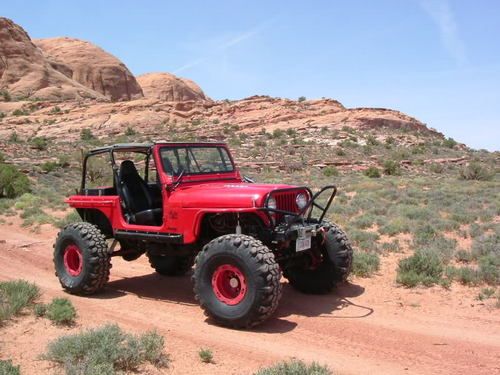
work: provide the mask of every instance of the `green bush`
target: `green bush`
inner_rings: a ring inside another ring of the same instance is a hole
[[[365,176],[372,178],[380,178],[381,176],[379,169],[373,166],[371,166],[363,172]]]
[[[135,372],[142,363],[148,362],[158,367],[168,367],[169,358],[164,352],[164,338],[154,331],[149,331],[142,335],[134,335],[124,332],[116,325],[106,325],[99,328],[89,330],[76,334],[63,336],[50,343],[43,358],[63,365],[67,374],[89,374],[93,375],[104,374],[113,374],[117,372]]]
[[[213,363],[213,354],[211,350],[209,349],[203,348],[201,349],[200,349],[198,353],[201,361],[204,363]]]
[[[16,143],[22,142],[17,132],[15,131],[13,131],[9,136],[9,142]]]
[[[47,305],[42,303],[41,303],[34,305],[34,313],[36,317],[43,317],[46,315],[47,309]]]
[[[4,90],[0,91],[0,96],[2,96],[3,100],[6,102],[10,102],[12,99],[10,94],[7,90]]]
[[[128,136],[132,136],[136,135],[136,132],[132,127],[128,126],[125,132],[125,135]]]
[[[12,112],[13,117],[14,116],[25,116],[29,115],[29,112],[24,109],[17,109]]]
[[[262,368],[253,375],[332,375],[332,371],[326,366],[314,362],[307,364],[299,360],[293,359],[288,361],[284,361],[272,366],[266,368]]]
[[[0,374],[3,375],[20,375],[20,367],[18,366],[13,365],[12,361],[10,360],[0,360]]]
[[[491,253],[480,257],[478,261],[479,265],[478,274],[481,279],[488,284],[493,285],[500,285],[500,252],[495,254]]]
[[[495,289],[491,288],[483,288],[478,295],[477,299],[481,301],[488,299],[494,296],[495,292]]]
[[[91,130],[87,128],[82,128],[80,134],[80,139],[86,141],[87,141],[91,140],[95,138]]]
[[[0,163],[0,198],[5,197],[10,198],[14,198],[19,196],[30,191],[30,182],[27,176],[15,168],[14,166]]]
[[[5,113],[0,111],[0,120],[4,118],[5,116],[6,118],[6,114]]]
[[[301,96],[298,98],[298,102],[302,102],[306,101],[306,97],[305,96]]]
[[[477,180],[482,181],[491,180],[494,174],[484,166],[477,162],[473,162],[468,165],[460,169],[459,174],[459,178],[466,180]]]
[[[31,140],[32,147],[38,150],[42,151],[47,149],[48,145],[48,141],[46,137],[36,137]]]
[[[326,177],[338,176],[339,174],[338,170],[335,167],[331,166],[327,166],[329,167],[325,167],[322,172],[324,173],[322,174]]]
[[[380,143],[373,135],[369,135],[366,139],[366,141],[367,145],[376,146],[380,144]]]
[[[73,324],[76,317],[76,310],[70,300],[66,298],[54,298],[51,303],[47,305],[46,314],[47,318],[53,322],[58,325],[69,325]]]
[[[443,146],[449,148],[454,148],[457,144],[457,143],[454,139],[450,137],[450,138],[445,139],[442,143]]]
[[[413,256],[400,260],[397,272],[397,283],[401,284],[408,287],[414,287],[421,283],[427,287],[440,282],[443,274],[444,268],[441,260],[437,254],[431,251],[421,250],[417,250]]]
[[[353,268],[352,272],[357,276],[364,277],[369,277],[379,270],[380,264],[380,260],[378,254],[373,252],[365,252],[355,251],[353,255]]]
[[[400,175],[401,173],[399,163],[396,162],[392,160],[385,160],[383,164],[383,170],[385,174],[390,175]]]
[[[54,106],[56,107],[53,107],[49,113],[52,114],[58,114],[62,112],[60,107],[58,106]]]
[[[57,162],[51,161],[46,161],[41,165],[41,169],[46,173],[49,173],[53,171],[59,167],[59,165]]]
[[[40,293],[39,289],[36,285],[23,280],[16,280],[14,281],[10,281],[0,282],[0,323],[5,320],[10,319],[11,317],[20,313],[22,309],[30,305],[39,297]]]
[[[431,165],[430,163],[430,168],[431,172],[438,174],[442,174],[445,170],[445,166],[443,164],[437,163],[432,163]]]

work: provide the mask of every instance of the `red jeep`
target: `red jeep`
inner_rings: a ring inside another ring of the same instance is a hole
[[[275,311],[281,296],[282,272],[292,286],[305,293],[326,293],[338,282],[345,281],[351,270],[352,248],[344,232],[337,226],[323,220],[337,190],[335,186],[326,186],[314,194],[309,188],[277,184],[257,184],[240,174],[225,143],[183,143],[159,142],[151,144],[118,144],[92,150],[84,157],[81,190],[66,200],[78,212],[83,221],[67,225],[58,235],[54,248],[54,262],[57,275],[64,289],[71,293],[88,295],[101,290],[109,279],[111,257],[120,256],[130,262],[145,253],[153,268],[162,275],[183,275],[194,267],[193,279],[195,296],[206,313],[222,325],[238,328],[249,327],[261,323]],[[107,239],[114,239],[109,247]],[[92,183],[105,185],[91,187]],[[313,212],[320,212],[313,218]]]

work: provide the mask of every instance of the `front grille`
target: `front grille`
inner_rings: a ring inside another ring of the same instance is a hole
[[[288,192],[286,193],[278,193],[272,195],[276,199],[277,209],[297,213],[298,209],[296,201],[297,192]],[[278,223],[283,219],[284,215],[280,213],[276,213],[276,219]]]

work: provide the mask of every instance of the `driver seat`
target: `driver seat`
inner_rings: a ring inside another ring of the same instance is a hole
[[[154,208],[153,205],[154,200],[147,184],[138,173],[134,163],[130,160],[125,160],[120,165],[120,194],[127,209],[126,212],[129,223],[141,225],[161,225],[162,221],[162,208]]]

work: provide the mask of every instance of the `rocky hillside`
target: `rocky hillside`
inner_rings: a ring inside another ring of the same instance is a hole
[[[68,77],[89,88],[100,93],[113,101],[138,99],[144,96],[141,88],[135,78],[125,65],[125,64],[112,55],[95,45],[89,42],[67,37],[60,38],[38,39],[34,42],[43,52],[51,66]]]
[[[51,138],[65,142],[79,140],[82,130],[91,132],[93,137],[102,138],[118,137],[126,133],[143,134],[151,138],[174,139],[185,133],[203,139],[227,139],[227,129],[237,129],[240,133],[253,134],[262,133],[264,128],[270,134],[276,131],[291,131],[300,133],[302,138],[313,143],[334,146],[342,139],[316,135],[319,129],[326,129],[333,134],[345,128],[361,131],[372,130],[383,138],[393,131],[403,131],[404,136],[399,140],[402,145],[417,145],[420,138],[430,137],[442,141],[443,135],[429,128],[418,120],[398,111],[380,108],[346,108],[338,101],[331,99],[307,100],[303,98],[296,100],[258,96],[235,101],[213,101],[192,81],[166,73],[151,73],[135,77],[120,60],[91,43],[71,38],[57,38],[32,40],[22,28],[6,18],[0,18],[0,138],[7,139],[14,134],[21,135],[28,140],[37,137]]]
[[[168,73],[149,73],[136,77],[143,90],[144,94],[147,98],[152,98],[167,101],[174,101],[178,102],[185,101],[201,101],[210,100],[205,95],[201,88],[193,81],[183,78],[176,77],[175,75]]]
[[[25,98],[35,97],[50,100],[75,100],[85,98],[100,99],[102,95],[88,88],[69,78],[54,68],[45,57],[42,52],[32,41],[23,28],[8,19],[0,17],[0,88],[7,92],[10,97]]]

